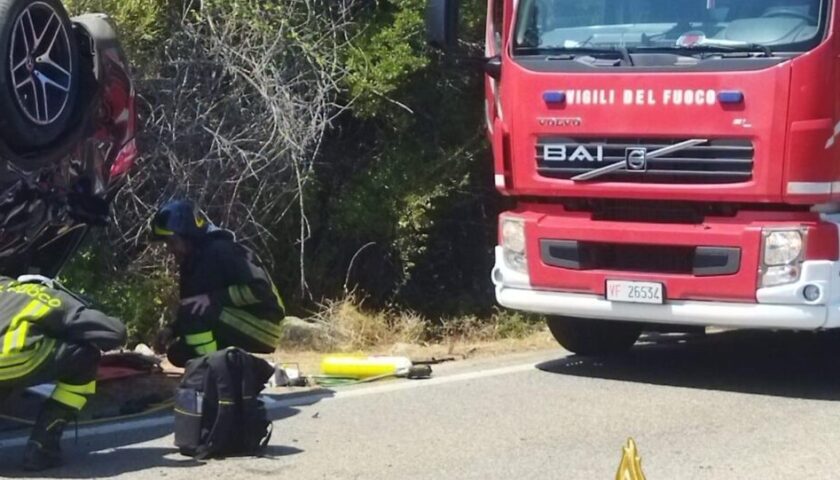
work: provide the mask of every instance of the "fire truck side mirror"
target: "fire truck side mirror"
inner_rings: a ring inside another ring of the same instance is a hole
[[[459,0],[428,0],[425,22],[426,26],[427,42],[429,45],[444,52],[451,51],[456,47],[457,42],[459,15]]]
[[[487,59],[484,65],[484,70],[486,74],[493,78],[497,80],[501,80],[502,70],[502,61],[501,56],[497,55],[498,56],[491,57]]]

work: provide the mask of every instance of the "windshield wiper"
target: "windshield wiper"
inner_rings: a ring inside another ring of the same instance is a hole
[[[745,42],[719,42],[704,41],[704,42],[691,45],[677,46],[643,46],[635,47],[630,51],[643,51],[647,52],[660,51],[670,52],[675,51],[679,52],[700,53],[724,53],[747,52],[760,52],[766,57],[773,57],[773,51],[767,46],[762,44]]]
[[[515,54],[532,55],[544,55],[548,58],[567,56],[571,59],[579,55],[594,54],[603,54],[620,56],[622,60],[631,66],[635,65],[628,49],[622,46],[600,47],[580,46],[582,47],[519,47],[515,49]]]

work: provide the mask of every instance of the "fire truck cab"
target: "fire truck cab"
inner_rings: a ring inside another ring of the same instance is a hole
[[[838,233],[840,214],[840,14],[832,0],[488,0],[486,34],[486,130],[492,146],[496,188],[517,203],[499,218],[499,242],[492,276],[498,302],[505,307],[547,315],[550,330],[562,345],[579,354],[597,354],[629,348],[650,325],[807,330],[840,328],[840,271]],[[431,44],[447,49],[457,43],[457,0],[430,0],[426,17]]]

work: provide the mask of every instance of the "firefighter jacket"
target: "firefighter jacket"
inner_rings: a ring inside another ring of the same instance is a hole
[[[281,297],[259,258],[249,249],[236,242],[232,233],[226,230],[216,229],[209,232],[199,241],[195,243],[193,253],[180,265],[180,295],[182,299],[205,294],[209,296],[214,306],[211,310],[219,322],[224,323],[263,345],[273,348],[277,346],[280,338],[280,324],[285,314],[285,308]],[[207,333],[198,331],[186,336],[187,343],[195,347],[211,340]]]
[[[61,342],[92,345],[102,351],[112,350],[122,345],[126,339],[126,330],[121,322],[96,310],[89,309],[80,301],[64,291],[52,288],[40,283],[22,283],[0,275],[0,338],[2,342],[0,353],[0,381],[24,378],[44,362]]]

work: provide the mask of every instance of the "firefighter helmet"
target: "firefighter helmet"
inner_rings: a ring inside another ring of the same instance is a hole
[[[153,217],[151,226],[153,239],[160,240],[176,235],[188,238],[197,238],[202,236],[209,230],[210,222],[204,214],[189,200],[175,200],[162,205]]]

